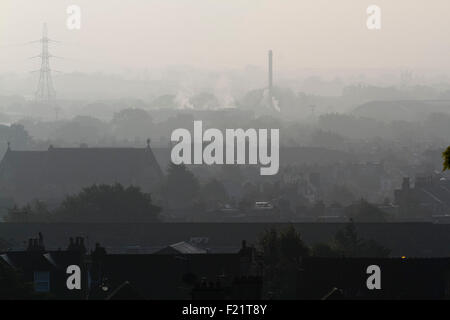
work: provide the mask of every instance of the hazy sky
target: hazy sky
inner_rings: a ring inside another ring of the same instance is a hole
[[[19,45],[40,37],[43,22],[47,21],[50,37],[64,42],[51,48],[52,53],[69,59],[53,62],[54,68],[66,71],[117,71],[131,69],[162,67],[170,65],[189,65],[216,68],[241,68],[247,65],[265,66],[267,49],[273,49],[278,69],[323,68],[430,68],[450,70],[450,33],[450,0],[338,0],[125,0],[0,0],[0,72],[11,71],[28,71],[39,68],[39,61],[27,59],[39,53],[39,45]],[[366,8],[373,3],[382,8],[382,30],[369,32],[366,27]],[[80,5],[82,11],[81,30],[69,31],[66,26],[67,15],[66,8],[72,4]]]

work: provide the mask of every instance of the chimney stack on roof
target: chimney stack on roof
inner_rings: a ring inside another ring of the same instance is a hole
[[[41,232],[39,232],[38,238],[29,238],[28,240],[28,244],[27,251],[36,251],[40,252],[45,251],[44,241],[43,236]]]
[[[70,240],[69,247],[68,245],[67,251],[79,251],[85,254],[86,250],[84,243],[84,238],[82,237],[76,237],[75,240],[71,237]]]

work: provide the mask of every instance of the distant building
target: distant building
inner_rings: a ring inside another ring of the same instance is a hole
[[[78,237],[71,241],[66,250],[48,251],[45,247],[41,233],[38,239],[30,239],[28,249],[23,251],[12,251],[0,252],[0,276],[8,280],[17,275],[23,284],[31,284],[32,298],[63,299],[97,299],[106,300],[141,299],[160,300],[177,299],[210,300],[215,299],[238,300],[260,300],[263,296],[263,288],[269,285],[262,276],[265,269],[263,256],[243,240],[241,249],[237,252],[228,254],[185,254],[181,255],[147,254],[110,254],[97,243],[94,251],[86,252],[83,239]],[[288,299],[450,299],[450,258],[404,258],[305,257],[283,277],[292,284],[293,291],[289,293]],[[67,268],[73,265],[79,266],[81,274],[81,290],[70,290],[67,286]],[[381,290],[372,290],[367,287],[368,267],[375,265],[381,269]],[[8,293],[16,288],[13,281],[5,281],[2,283],[9,287],[2,287],[2,293]]]
[[[302,260],[301,270],[297,279],[297,299],[324,299],[355,300],[360,299],[364,300],[373,299],[385,300],[418,299],[449,299],[450,258],[444,258],[335,258],[307,257]],[[371,264],[379,267],[381,271],[381,290],[369,290],[367,286],[368,275],[366,271]]]
[[[0,164],[0,195],[7,197],[12,197],[17,203],[22,204],[34,199],[59,202],[66,195],[79,192],[83,188],[95,184],[110,184],[119,183],[125,186],[138,186],[145,192],[150,192],[161,182],[163,175],[148,142],[147,148],[90,148],[86,147],[74,148],[55,148],[51,146],[47,151],[15,151],[8,148]]]
[[[208,253],[207,250],[193,245],[193,244],[183,241],[168,246],[154,253],[157,254],[167,254],[171,255],[184,254],[204,254]]]
[[[16,251],[0,252],[0,270],[7,268],[16,271],[25,282],[32,284],[32,291],[37,294],[41,294],[48,298],[55,299],[86,299],[88,293],[87,289],[88,285],[85,250],[82,238],[77,237],[74,244],[71,239],[71,244],[67,250],[50,251],[46,251],[41,233],[37,239],[29,239],[26,251]],[[72,265],[76,265],[81,267],[81,290],[68,290],[66,284],[67,276],[67,268]]]
[[[66,250],[47,251],[43,243],[43,239],[40,234],[38,239],[30,239],[31,247],[24,251],[12,251],[0,252],[0,277],[11,273],[1,273],[9,269],[21,275],[26,283],[33,283],[32,292],[46,294],[49,299],[103,299],[108,300],[121,299],[248,299],[254,300],[262,297],[262,271],[253,247],[247,247],[244,241],[242,248],[237,252],[225,254],[206,254],[206,252],[192,252],[186,249],[186,243],[178,244],[180,254],[110,254],[97,243],[94,251],[87,252],[82,237],[72,238]],[[80,290],[69,290],[66,285],[67,276],[67,266],[76,265],[80,267],[82,285]],[[1,288],[6,292],[11,288]]]
[[[423,177],[416,177],[414,186],[411,186],[410,179],[405,177],[403,180],[401,189],[395,190],[395,201],[399,208],[399,216],[403,218],[418,218],[433,219],[433,217],[450,215],[450,182],[444,178],[429,176]]]

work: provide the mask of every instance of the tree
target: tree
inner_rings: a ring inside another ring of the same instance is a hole
[[[130,140],[140,139],[144,140],[151,136],[151,131],[153,126],[153,122],[152,118],[149,113],[144,110],[140,109],[128,108],[130,109],[125,109],[115,114],[111,122],[115,134],[120,137]]]
[[[78,116],[69,121],[62,121],[54,131],[52,134],[56,137],[62,141],[66,143],[79,143],[94,144],[102,137],[107,133],[107,128],[106,124],[102,121],[96,118],[88,116]]]
[[[286,299],[295,297],[296,293],[296,283],[291,279],[295,279],[299,271],[301,258],[310,255],[310,251],[309,247],[305,245],[299,234],[291,224],[286,229],[279,231],[274,228],[265,231],[259,239],[259,245],[263,252],[264,264],[265,269],[264,272],[266,286],[265,291],[266,297]]]
[[[281,260],[288,261],[298,262],[301,256],[309,256],[310,253],[309,248],[303,241],[299,232],[295,229],[293,225],[290,225],[283,230],[279,231],[277,229],[273,228],[266,230],[259,239],[259,244],[264,254],[264,256],[269,263],[274,263]]]
[[[387,214],[375,206],[363,199],[345,208],[346,215],[350,218],[357,222],[387,222]]]
[[[279,242],[278,244],[279,236],[278,231],[273,227],[270,229],[265,231],[262,235],[259,240],[259,244],[263,252],[264,256],[264,260],[266,265],[276,264],[280,258],[279,247]]]
[[[25,149],[29,148],[33,145],[34,141],[33,140],[25,129],[23,125],[19,124],[13,124],[9,126],[5,125],[0,125],[0,152],[3,154],[7,147],[10,142],[12,149]]]
[[[200,193],[203,200],[211,206],[217,206],[217,204],[222,203],[222,204],[228,200],[228,195],[224,186],[221,182],[216,179],[211,179],[210,181],[205,184],[201,187],[201,191]]]
[[[196,177],[188,170],[184,164],[177,165],[172,163],[170,163],[167,170],[167,177],[165,190],[167,199],[168,199],[169,203],[172,208],[183,208],[190,207],[194,203],[199,191],[199,183]]]
[[[140,188],[132,186],[124,187],[118,183],[114,185],[95,185],[85,188],[79,193],[75,195],[66,197],[57,211],[55,215],[55,219],[64,221],[79,222],[155,222],[159,221],[159,215],[161,208],[152,204],[151,195],[141,192]]]
[[[10,209],[8,210],[8,214],[4,217],[5,222],[21,222],[19,223],[28,222],[50,222],[52,218],[52,214],[49,210],[46,203],[39,200],[35,200],[22,207],[19,207],[15,205]]]
[[[444,159],[443,166],[443,171],[448,170],[450,170],[450,146],[448,146],[446,150],[442,153],[443,161]]]
[[[376,258],[388,257],[391,251],[377,242],[373,240],[367,240],[359,237],[356,228],[354,221],[350,218],[350,222],[342,229],[337,232],[334,238],[333,246],[335,250],[339,255],[347,257],[378,257]]]
[[[331,149],[338,149],[344,145],[345,141],[345,139],[340,135],[330,131],[325,131],[320,129],[315,131],[311,134],[311,145],[315,147],[321,147]]]
[[[315,244],[312,248],[312,255],[316,257],[330,257],[334,258],[339,257],[365,257],[384,258],[389,256],[390,250],[374,240],[367,240],[359,237],[354,221],[350,218],[350,222],[345,225],[342,229],[338,230],[333,239],[330,243],[321,243]]]
[[[291,225],[282,232],[280,232],[280,253],[282,258],[294,262],[299,262],[301,257],[309,256],[310,252],[309,247],[305,245],[298,231]]]
[[[333,244],[326,243],[320,242],[322,243],[317,243],[313,245],[311,251],[312,251],[311,255],[317,257],[339,257],[339,254],[332,245]]]
[[[356,256],[358,255],[359,247],[361,243],[361,240],[357,234],[356,227],[352,219],[351,218],[350,223],[346,224],[344,228],[340,230],[335,234],[334,241],[334,246],[337,251],[342,255],[350,257]]]

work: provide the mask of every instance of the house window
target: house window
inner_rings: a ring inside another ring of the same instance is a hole
[[[35,271],[34,274],[34,288],[35,292],[49,292],[50,290],[50,273],[47,271]]]

